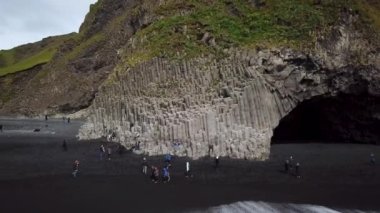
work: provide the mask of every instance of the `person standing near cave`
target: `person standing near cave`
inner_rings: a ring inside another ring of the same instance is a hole
[[[63,144],[62,145],[63,151],[67,151],[68,150],[66,140],[63,140]]]
[[[187,160],[186,164],[185,177],[187,178],[191,177],[190,166],[190,164]]]
[[[286,160],[284,164],[284,172],[287,173],[289,172],[289,160]]]
[[[107,151],[108,160],[112,160],[111,159],[112,150],[110,146],[109,148],[108,146]]]
[[[293,156],[290,156],[289,159],[289,165],[288,163],[289,167],[289,170],[292,170],[294,165],[293,164],[293,160],[294,162]]]
[[[105,155],[105,148],[103,144],[101,146],[100,144],[99,150],[99,154],[100,160],[103,160],[103,158]]]
[[[153,166],[151,166],[151,170],[152,174],[151,173],[151,178],[154,183],[157,183],[159,178],[159,171],[157,167]]]
[[[218,154],[215,158],[215,166],[214,164],[216,170],[219,166],[219,156]]]
[[[370,163],[371,165],[375,165],[376,161],[375,162],[375,157],[374,153],[371,153],[370,156]]]
[[[80,164],[79,160],[75,160],[73,164],[73,170],[72,174],[74,178],[76,178],[79,171],[79,164]]]
[[[165,166],[162,171],[163,175],[163,182],[166,183],[170,181],[170,179],[169,166]]]
[[[124,153],[125,149],[125,147],[123,145],[119,144],[118,148],[118,152],[121,157]]]
[[[165,155],[165,159],[164,161],[168,167],[169,165],[170,167],[172,159],[172,155],[168,153],[168,154]]]
[[[300,163],[297,162],[295,166],[295,174],[296,178],[301,178],[300,171]]]
[[[146,159],[144,156],[142,164],[142,172],[145,176],[147,174],[148,164]]]

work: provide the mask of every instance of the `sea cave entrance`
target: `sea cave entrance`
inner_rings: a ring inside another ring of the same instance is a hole
[[[291,111],[288,115],[281,119],[279,124],[274,130],[272,140],[272,144],[285,143],[361,143],[380,144],[380,98],[364,94],[349,95],[345,94],[341,94],[331,97],[320,96],[304,101]]]

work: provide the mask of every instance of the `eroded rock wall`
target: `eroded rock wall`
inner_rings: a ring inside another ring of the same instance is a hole
[[[368,47],[368,43],[364,42],[361,36],[349,28],[349,23],[344,23],[335,29],[336,37],[321,39],[312,53],[299,52],[288,48],[278,49],[248,50],[238,49],[226,51],[229,56],[223,59],[216,59],[210,56],[206,56],[191,60],[173,61],[162,58],[156,58],[132,68],[119,66],[115,72],[114,78],[102,87],[91,108],[91,114],[86,125],[82,127],[79,137],[83,139],[99,138],[113,132],[117,133],[115,140],[130,148],[140,140],[142,152],[151,155],[170,153],[195,158],[218,155],[231,157],[263,160],[268,158],[272,133],[282,117],[286,115],[302,101],[317,96],[333,96],[339,93],[355,93],[363,90],[376,97],[380,91],[378,84],[380,78],[379,65],[379,53]],[[357,53],[366,54],[365,61],[358,62]]]

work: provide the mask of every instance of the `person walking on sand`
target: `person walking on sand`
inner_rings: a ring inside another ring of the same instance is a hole
[[[123,145],[119,144],[118,148],[118,152],[121,157],[124,153],[125,149],[125,147]]]
[[[70,117],[68,117],[67,120],[68,123],[70,123]]]
[[[3,126],[4,125],[0,124],[0,132],[3,132]]]
[[[187,178],[191,177],[190,168],[190,164],[187,160],[186,164],[185,177]]]
[[[142,172],[145,176],[147,174],[148,164],[146,159],[144,156],[142,164]]]
[[[108,147],[107,150],[108,160],[112,160],[111,159],[112,150],[111,147]]]
[[[374,153],[371,153],[370,156],[370,163],[371,165],[375,165],[376,161],[375,162],[375,157]]]
[[[157,167],[153,166],[151,167],[152,175],[151,173],[151,178],[154,183],[158,183],[159,177],[159,171]]]
[[[293,164],[293,160],[294,162],[293,156],[290,156],[289,159],[289,170],[292,170],[294,165]]]
[[[169,168],[170,167],[166,166],[163,168],[162,174],[163,172],[163,182],[166,183],[170,181],[170,177]]]
[[[301,178],[300,171],[300,163],[297,162],[295,166],[295,174],[296,178],[299,178],[297,179]]]
[[[101,146],[100,144],[99,150],[99,154],[100,160],[103,160],[103,158],[105,155],[105,148],[103,144]]]
[[[73,164],[73,170],[72,174],[74,178],[76,178],[79,171],[79,164],[80,164],[79,160],[75,160]]]
[[[287,173],[289,172],[289,160],[286,160],[284,164],[284,172]]]
[[[164,162],[168,165],[170,165],[172,160],[172,158],[171,153],[170,155],[169,153],[165,155],[165,159]]]
[[[219,166],[219,156],[218,154],[215,158],[215,168],[216,170]]]
[[[68,150],[66,140],[63,140],[63,144],[62,145],[63,151],[67,151]]]

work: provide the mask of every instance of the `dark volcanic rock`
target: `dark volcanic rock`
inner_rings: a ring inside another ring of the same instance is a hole
[[[304,102],[318,98],[323,100],[311,102],[317,106],[324,106],[325,120],[321,124],[331,125],[325,135],[334,134],[324,139],[371,143],[380,139],[377,132],[379,108],[378,101],[380,70],[380,53],[375,51],[362,35],[353,29],[352,25],[355,19],[355,15],[346,17],[332,31],[331,35],[318,43],[313,51],[308,53],[288,48],[278,48],[254,50],[233,49],[226,52],[230,56],[222,59],[206,57],[178,62],[159,58],[143,63],[126,71],[114,78],[112,83],[106,84],[95,99],[87,125],[82,128],[80,136],[85,139],[105,136],[111,132],[116,132],[116,140],[128,147],[140,140],[143,152],[150,155],[173,153],[177,155],[197,158],[209,155],[214,156],[228,156],[234,158],[267,159],[274,130],[282,119]],[[357,51],[365,51],[368,55],[365,63],[358,63]],[[206,40],[210,36],[206,34],[202,37]]]

